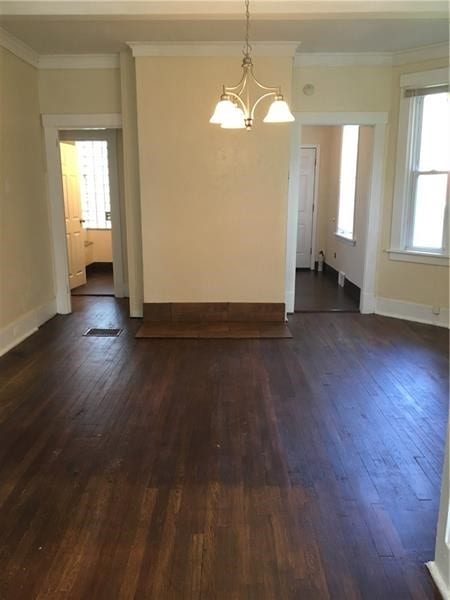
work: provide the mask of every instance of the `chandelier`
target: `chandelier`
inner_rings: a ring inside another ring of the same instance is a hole
[[[256,108],[266,98],[273,97],[273,100],[263,121],[267,123],[279,123],[295,121],[287,103],[283,98],[280,87],[272,87],[264,85],[258,81],[254,74],[254,69],[251,54],[252,48],[249,42],[250,16],[249,9],[249,0],[245,0],[246,18],[246,32],[242,66],[243,74],[238,84],[234,86],[224,86],[220,99],[209,122],[220,126],[225,129],[244,129],[251,130],[253,123]],[[262,90],[257,98],[252,103],[250,91],[250,87],[256,87],[258,91]]]

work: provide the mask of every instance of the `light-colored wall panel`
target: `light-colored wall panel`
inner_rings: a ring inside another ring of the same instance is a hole
[[[39,91],[41,112],[52,114],[74,114],[121,113],[120,92],[120,74],[118,69],[51,69],[39,71]]]
[[[39,109],[37,70],[0,47],[0,84],[1,92],[0,115],[0,184],[1,188],[0,219],[0,329],[53,299],[53,282],[48,213],[47,212],[45,176]]]
[[[390,103],[392,75],[390,67],[298,67],[294,68],[293,103],[296,111],[305,112],[331,112],[335,111],[344,112],[356,111],[363,112],[389,111]],[[305,95],[302,90],[306,84],[312,84],[314,88],[314,94],[309,96]]]
[[[86,265],[96,262],[113,262],[112,251],[112,244],[111,229],[87,229],[85,232],[85,238],[87,242],[91,242],[92,243],[86,247]]]
[[[146,302],[228,301],[259,302],[284,302],[285,242],[289,154],[289,130],[286,124],[263,124],[264,108],[258,114],[254,131],[222,130],[208,122],[224,81],[234,83],[240,76],[239,62],[234,58],[210,57],[145,57],[136,59],[144,276],[144,298]],[[258,58],[256,62],[257,73],[261,81],[281,85],[288,97],[291,79],[291,60],[287,58]]]

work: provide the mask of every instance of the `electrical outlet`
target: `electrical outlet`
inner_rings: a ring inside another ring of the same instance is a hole
[[[432,308],[432,313],[435,315],[440,315],[440,306],[438,305],[433,305]]]

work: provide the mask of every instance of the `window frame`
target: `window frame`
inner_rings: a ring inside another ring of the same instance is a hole
[[[441,250],[415,247],[412,246],[415,206],[415,189],[420,174],[437,173],[441,171],[420,171],[418,166],[420,147],[420,127],[422,115],[423,97],[405,97],[406,90],[443,84],[448,84],[448,73],[446,68],[421,72],[405,74],[400,77],[400,104],[396,159],[395,183],[390,247],[387,251],[390,259],[429,264],[450,264],[449,258],[448,233],[448,219],[449,203],[448,198],[444,217],[443,230],[443,246]]]
[[[336,224],[336,229],[334,233],[335,236],[353,246],[356,245],[355,230],[356,214],[357,184],[358,180],[359,158],[360,125],[350,124],[341,126],[340,154],[339,167],[339,177],[338,184],[339,182]],[[351,235],[347,235],[344,231],[339,229],[339,216],[341,204],[341,182],[342,160],[343,152],[344,130],[345,127],[357,127],[357,133],[356,156],[355,183],[353,198],[353,218]]]

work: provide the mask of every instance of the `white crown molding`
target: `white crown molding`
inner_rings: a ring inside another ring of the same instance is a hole
[[[39,69],[47,70],[56,69],[114,69],[119,68],[119,54],[71,54],[69,55],[40,55],[38,63]]]
[[[39,55],[29,46],[4,29],[0,27],[0,46],[6,49],[22,60],[34,67],[38,67]]]
[[[173,43],[161,42],[152,43],[142,42],[126,42],[132,51],[134,57],[181,56],[191,57],[198,56],[212,57],[213,56],[242,56],[243,42],[185,42]],[[252,54],[255,56],[277,56],[294,57],[296,51],[299,45],[299,42],[252,42]]]
[[[449,48],[448,44],[435,44],[433,45],[415,48],[395,53],[392,56],[394,65],[398,65],[411,64],[423,61],[449,57]]]
[[[294,66],[309,67],[321,66],[330,67],[355,66],[375,66],[392,65],[392,54],[387,52],[371,53],[362,52],[358,53],[304,53],[298,52],[295,56]]]
[[[314,67],[318,66],[331,67],[354,66],[386,66],[412,64],[423,61],[449,57],[449,48],[447,44],[436,44],[434,45],[421,47],[393,53],[389,52],[329,53],[303,53],[300,51],[296,53],[294,64],[297,67]]]

